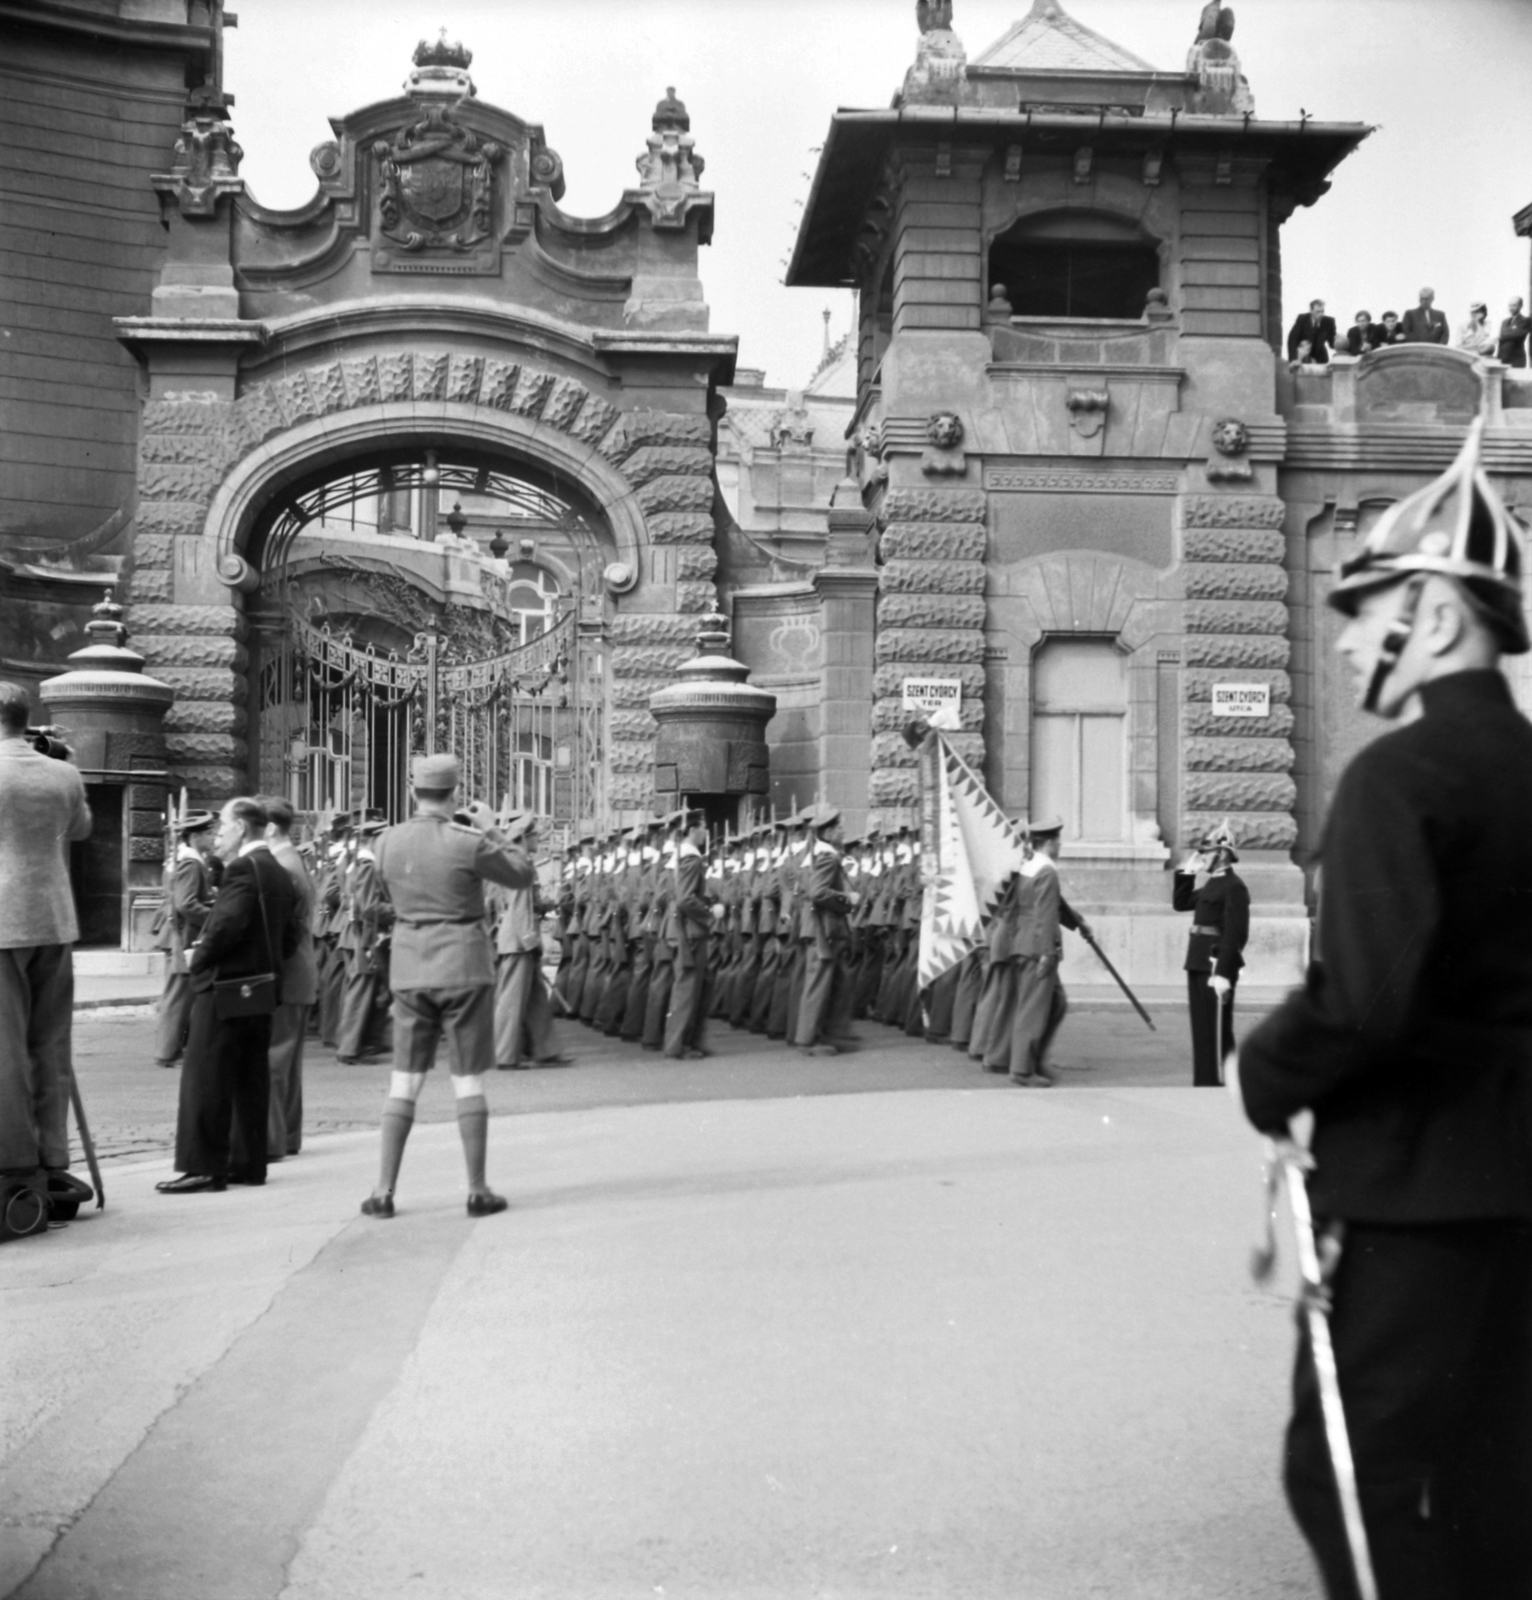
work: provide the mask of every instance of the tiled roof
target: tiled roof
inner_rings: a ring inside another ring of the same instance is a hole
[[[1056,0],[1034,0],[1033,10],[971,64],[976,68],[1018,72],[1122,72],[1141,73],[1155,70],[1148,63],[1066,15]]]

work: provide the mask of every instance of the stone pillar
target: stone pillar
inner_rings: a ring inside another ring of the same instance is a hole
[[[982,770],[985,624],[986,495],[982,489],[925,490],[890,489],[883,505],[875,655],[872,769],[869,797],[875,820],[885,827],[915,822],[920,792],[914,756],[900,733],[907,718],[901,701],[905,678],[956,678],[962,683],[961,733],[952,736],[952,744],[971,764]]]
[[[821,717],[818,758],[819,798],[842,808],[849,834],[861,834],[868,820],[872,758],[872,709],[875,670],[874,649],[876,570],[868,568],[824,568],[812,580],[820,601],[823,655]]]
[[[1185,615],[1184,787],[1180,845],[1190,844],[1225,816],[1230,818],[1242,851],[1290,851],[1296,842],[1294,760],[1284,535],[1285,504],[1278,498],[1190,496],[1182,505]],[[1271,687],[1271,714],[1262,720],[1212,716],[1212,684],[1220,681],[1263,682]]]

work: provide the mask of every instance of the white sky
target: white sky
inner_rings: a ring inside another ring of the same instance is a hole
[[[739,334],[742,364],[767,367],[770,383],[801,384],[818,361],[826,306],[837,337],[850,323],[850,295],[779,284],[832,110],[887,105],[915,54],[914,0],[236,0],[240,27],[228,35],[226,77],[250,190],[267,206],[299,206],[315,192],[307,153],[330,134],[326,120],[399,93],[416,41],[445,27],[474,51],[473,75],[481,98],[541,124],[566,166],[565,210],[592,217],[608,212],[631,182],[655,103],[672,83],[686,104],[717,202],[716,238],[700,265],[715,332]],[[1238,0],[1236,42],[1262,118],[1313,117],[1381,125],[1339,172],[1330,194],[1283,229],[1286,320],[1320,295],[1344,327],[1356,308],[1404,310],[1429,282],[1456,329],[1471,298],[1485,298],[1497,317],[1510,295],[1528,292],[1528,243],[1514,236],[1509,217],[1532,199],[1532,0]],[[1182,68],[1202,0],[1063,0],[1071,15],[1166,71]],[[957,0],[955,26],[972,60],[1030,8],[1030,0]]]

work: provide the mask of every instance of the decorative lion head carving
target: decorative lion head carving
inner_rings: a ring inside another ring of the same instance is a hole
[[[939,449],[955,449],[961,445],[966,433],[961,420],[955,412],[943,411],[932,415],[927,424],[927,436],[931,444]]]
[[[1218,453],[1224,456],[1236,456],[1246,452],[1250,442],[1249,430],[1240,420],[1228,419],[1215,424],[1212,435],[1212,442]]]

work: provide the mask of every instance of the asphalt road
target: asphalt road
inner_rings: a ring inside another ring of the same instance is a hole
[[[616,1053],[571,1029],[581,1066],[497,1077],[489,1176],[513,1201],[505,1216],[469,1221],[447,1086],[429,1084],[390,1224],[357,1216],[377,1156],[374,1121],[384,1068],[315,1066],[310,1099],[320,1120],[365,1122],[366,1131],[319,1133],[263,1189],[174,1200],[152,1192],[168,1161],[122,1151],[110,1161],[108,1210],[0,1252],[0,1592],[33,1600],[364,1600],[674,1600],[1073,1600],[1080,1596],[1309,1600],[1320,1591],[1282,1506],[1277,1477],[1291,1338],[1290,1282],[1257,1291],[1245,1270],[1261,1211],[1258,1147],[1224,1094],[1144,1085],[1186,1071],[1133,1017],[1080,1014],[1060,1043],[1061,1087],[1021,1092],[943,1052],[902,1038],[829,1063],[721,1035],[719,1056],[690,1067]],[[174,1076],[135,1059],[145,1024],[96,1020],[79,1030],[82,1078],[108,1137],[163,1137]]]
[[[695,1063],[671,1062],[631,1045],[605,1038],[576,1023],[558,1023],[559,1048],[576,1060],[572,1068],[497,1074],[491,1090],[493,1112],[510,1115],[624,1105],[950,1088],[1016,1094],[1006,1077],[987,1074],[950,1048],[934,1047],[875,1023],[857,1024],[862,1047],[854,1054],[832,1059],[805,1059],[795,1051],[715,1022],[709,1026],[710,1059]],[[91,1129],[104,1160],[143,1156],[172,1148],[179,1073],[154,1065],[154,1025],[147,1007],[120,1012],[79,1012],[74,1029],[75,1062]],[[1188,1085],[1191,1077],[1189,1033],[1183,1009],[1173,1002],[1150,1006],[1158,1027],[1152,1033],[1125,1004],[1088,1000],[1075,1004],[1057,1040],[1053,1059],[1063,1087]],[[305,1055],[305,1134],[309,1135],[375,1128],[388,1079],[386,1059],[344,1067],[311,1036]],[[452,1119],[451,1096],[427,1094],[420,1107],[421,1121]],[[1262,1008],[1245,1006],[1240,1021],[1248,1026]]]

